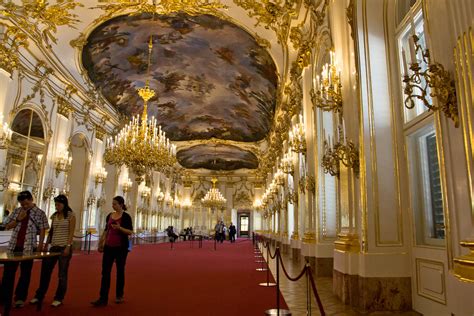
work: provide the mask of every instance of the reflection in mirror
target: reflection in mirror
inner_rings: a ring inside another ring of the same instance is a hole
[[[4,203],[5,209],[13,210],[17,205],[16,194],[21,191],[26,190],[31,191],[36,198],[38,195],[42,176],[43,158],[46,154],[46,146],[45,137],[42,120],[37,113],[30,109],[24,109],[17,113],[12,123],[12,141],[8,149],[6,163],[9,184],[7,193],[4,197]]]

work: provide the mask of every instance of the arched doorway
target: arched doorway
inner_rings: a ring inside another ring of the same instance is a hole
[[[95,217],[96,203],[86,203],[86,194],[87,184],[86,180],[88,180],[90,160],[90,150],[86,139],[83,134],[78,133],[71,138],[68,146],[72,156],[72,161],[71,168],[68,174],[67,184],[67,188],[69,188],[69,202],[76,215],[79,220],[76,223],[76,230],[86,230],[90,225],[92,216],[94,216],[93,220],[95,221]]]

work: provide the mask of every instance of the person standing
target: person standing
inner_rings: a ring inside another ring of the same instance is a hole
[[[76,219],[72,210],[69,206],[67,197],[61,194],[54,198],[56,211],[51,217],[52,223],[45,246],[51,245],[50,252],[62,253],[59,257],[52,257],[43,259],[41,270],[40,284],[35,296],[29,303],[36,304],[42,301],[48,289],[54,267],[59,260],[58,276],[59,280],[58,285],[54,299],[51,305],[57,307],[61,305],[66,293],[69,263],[72,256],[72,242],[76,223]]]
[[[126,208],[124,198],[121,196],[114,197],[112,205],[114,211],[106,216],[106,224],[104,232],[101,236],[99,243],[99,252],[103,252],[102,265],[102,276],[101,281],[100,296],[98,300],[91,302],[91,304],[97,307],[107,305],[111,279],[111,269],[115,260],[117,273],[116,294],[115,302],[119,304],[123,302],[125,279],[125,267],[129,246],[129,237],[133,232],[132,220],[129,214],[125,212]]]
[[[228,229],[225,225],[224,223],[223,226],[223,230],[222,234],[221,243],[225,242],[223,241],[226,240],[226,236],[228,233]]]
[[[235,241],[236,229],[235,225],[231,222],[229,228],[229,238],[231,243],[234,243]]]
[[[220,221],[218,221],[215,226],[215,239],[218,243],[220,241],[222,229],[223,229],[222,225]]]
[[[36,251],[43,251],[43,244],[45,235],[45,231],[49,228],[48,220],[45,213],[34,204],[31,192],[27,191],[22,191],[17,195],[17,200],[20,204],[20,207],[16,208],[9,216],[4,223],[7,230],[13,229],[8,248],[9,252],[30,253]],[[13,290],[17,268],[20,264],[20,277],[15,292],[15,307],[19,308],[24,306],[24,303],[27,297],[33,263],[33,260],[27,260],[20,262],[8,262],[4,264],[3,278],[2,283],[2,292],[9,297],[4,297],[4,301],[11,302],[12,297],[10,295]],[[37,235],[39,235],[39,241],[37,241]]]

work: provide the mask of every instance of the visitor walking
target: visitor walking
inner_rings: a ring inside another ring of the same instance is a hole
[[[235,225],[231,222],[229,228],[229,239],[231,243],[234,243],[235,241],[236,229]]]

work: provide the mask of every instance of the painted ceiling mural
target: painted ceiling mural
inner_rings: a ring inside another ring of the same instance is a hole
[[[251,35],[236,25],[211,15],[190,16],[184,13],[171,15],[157,15],[154,19],[148,14],[116,17],[100,25],[89,35],[87,44],[82,52],[82,61],[90,79],[108,100],[122,113],[132,115],[141,113],[142,103],[136,92],[136,88],[144,86],[147,75],[148,40],[152,34],[154,43],[150,76],[150,85],[158,94],[150,102],[148,115],[154,115],[172,140],[179,141],[214,138],[248,142],[261,141],[270,130],[274,113],[278,78],[275,64],[267,51],[259,45]]]
[[[278,81],[277,69],[269,53],[257,43],[251,35],[236,25],[211,15],[190,16],[184,13],[169,15],[157,15],[153,18],[148,14],[116,17],[98,26],[89,36],[82,54],[82,61],[89,77],[96,87],[120,113],[130,116],[141,113],[143,104],[135,89],[145,86],[146,79],[150,78],[150,85],[158,94],[149,101],[148,115],[154,115],[171,140],[176,141],[200,140],[213,138],[243,142],[256,142],[264,139],[270,131],[274,116]],[[197,164],[210,169],[214,167],[203,162],[201,152],[213,149],[200,146],[181,154],[181,165],[193,168]],[[225,166],[226,157],[220,160],[223,170],[235,169],[242,166],[255,167],[256,161],[247,153],[236,155],[244,159],[240,163],[232,162]],[[153,39],[152,64],[147,77],[148,42],[151,34]],[[188,156],[191,152],[199,155],[199,162],[193,163]]]
[[[180,151],[177,154],[177,158],[179,163],[184,166],[191,169],[204,168],[215,170],[233,170],[243,168],[254,169],[258,168],[258,159],[251,151],[244,150],[237,146],[220,144],[216,145],[209,145],[203,144],[201,145],[196,145]]]

